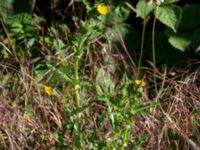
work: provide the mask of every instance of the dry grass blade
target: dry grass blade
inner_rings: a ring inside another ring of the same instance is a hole
[[[6,110],[4,102],[3,104],[3,99],[1,95],[0,98],[0,125],[3,121]]]

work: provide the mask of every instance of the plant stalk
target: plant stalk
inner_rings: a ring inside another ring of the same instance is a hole
[[[156,92],[157,94],[158,90],[157,88],[156,73],[156,65],[155,50],[155,33],[156,21],[156,17],[157,7],[159,6],[156,6],[155,10],[155,14],[153,22],[152,33],[152,50],[153,64],[153,74],[154,84]]]
[[[80,103],[79,88],[79,81],[78,70],[79,64],[79,60],[76,56],[75,61],[75,65],[74,78],[74,82],[75,82],[74,86],[75,98],[76,108],[78,109],[80,107]]]
[[[144,49],[144,41],[146,29],[147,20],[146,11],[146,2],[145,4],[145,8],[144,13],[145,15],[143,21],[142,37],[141,42],[141,48],[139,60],[138,65],[138,73],[137,77],[139,75],[141,67],[140,69],[141,65],[141,63]]]

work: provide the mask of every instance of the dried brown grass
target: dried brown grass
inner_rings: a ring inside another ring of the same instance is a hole
[[[173,78],[166,78],[165,84],[165,88],[163,89],[162,94],[158,97],[160,105],[150,110],[149,113],[142,116],[136,117],[135,131],[133,133],[134,137],[142,134],[146,135],[147,140],[145,144],[143,145],[144,149],[149,149],[156,150],[154,149],[163,150],[175,149],[180,150],[187,150],[191,149],[198,150],[200,149],[200,135],[199,128],[200,130],[199,122],[200,110],[199,112],[200,104],[200,75],[198,70],[194,71],[181,71]],[[144,100],[147,101],[152,101],[152,98]],[[160,78],[163,78],[163,74]],[[150,89],[149,91],[146,93],[150,93]]]

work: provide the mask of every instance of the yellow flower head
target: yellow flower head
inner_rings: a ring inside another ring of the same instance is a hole
[[[145,87],[146,86],[146,82],[136,79],[135,82],[136,85],[138,86]]]
[[[104,4],[100,4],[97,6],[97,10],[100,14],[104,15],[108,14],[108,10],[109,12],[108,7],[108,6]]]
[[[6,46],[9,42],[9,41],[6,37],[3,42]]]
[[[44,86],[44,90],[46,94],[47,93],[48,96],[51,96],[52,92],[52,87],[48,86]]]

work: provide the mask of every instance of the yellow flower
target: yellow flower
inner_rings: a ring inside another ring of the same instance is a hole
[[[48,86],[44,86],[44,90],[46,94],[47,93],[48,96],[51,96],[52,92],[52,87]]]
[[[9,42],[7,38],[5,38],[3,42],[6,46]]]
[[[135,82],[136,85],[138,86],[145,87],[146,86],[146,82],[136,79]]]
[[[100,14],[104,15],[108,14],[108,10],[109,12],[108,7],[108,6],[104,4],[99,4],[97,8],[97,10]]]

